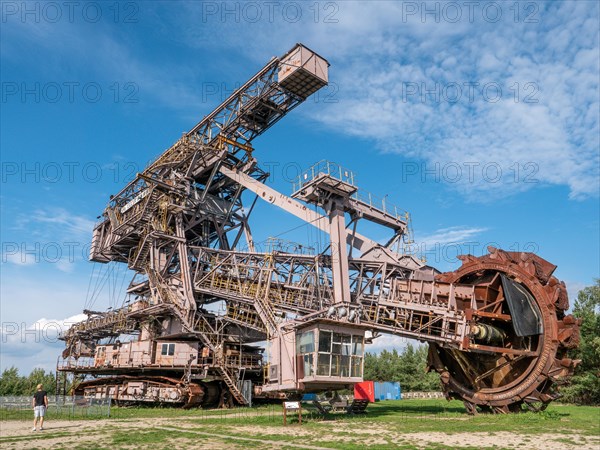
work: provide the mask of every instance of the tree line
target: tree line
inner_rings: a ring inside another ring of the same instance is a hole
[[[402,392],[421,391],[441,391],[439,376],[435,372],[428,373],[425,371],[428,348],[427,346],[414,346],[409,343],[402,353],[394,349],[390,351],[384,350],[378,354],[366,353],[364,363],[364,380],[383,381],[400,382]]]
[[[600,279],[596,279],[595,284],[580,290],[573,308],[573,315],[582,321],[580,328],[581,339],[579,347],[571,351],[569,357],[582,360],[580,364],[576,367],[574,375],[569,384],[560,390],[564,401],[579,404],[600,405]]]
[[[39,368],[33,369],[28,376],[20,376],[17,367],[11,367],[4,370],[0,376],[0,396],[26,396],[33,395],[38,384],[42,384],[48,395],[54,395],[56,388],[56,379],[53,372],[47,372],[43,369]]]

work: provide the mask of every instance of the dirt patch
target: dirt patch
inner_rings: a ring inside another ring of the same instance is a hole
[[[600,438],[575,434],[565,434],[551,433],[527,435],[504,432],[480,433],[482,432],[448,434],[436,432],[412,433],[393,432],[386,426],[364,423],[359,427],[353,424],[334,422],[329,423],[323,422],[318,430],[303,428],[296,426],[284,427],[254,427],[246,426],[231,428],[232,433],[258,437],[262,435],[285,435],[307,438],[307,441],[315,444],[333,442],[339,443],[352,442],[358,444],[362,443],[366,446],[388,445],[398,443],[413,445],[418,448],[426,449],[436,444],[459,448],[464,447],[480,448],[485,447],[494,447],[537,450],[560,449],[583,449],[598,450],[600,446]]]
[[[261,425],[260,427],[240,426],[232,427],[232,431],[234,431],[238,434],[257,436],[264,435],[290,435],[296,437],[310,437],[316,434],[314,431],[295,424],[293,425],[289,425],[285,427],[273,427]]]
[[[353,423],[336,423],[334,428],[338,431],[346,432],[355,434],[360,435],[379,436],[384,435],[390,435],[390,428],[385,426],[375,424],[371,422],[363,422],[358,425]]]
[[[584,449],[597,450],[600,445],[600,439],[595,437],[583,436],[576,434],[565,435],[561,434],[548,434],[523,435],[507,432],[485,433],[458,433],[450,434],[429,432],[427,433],[405,433],[396,435],[401,439],[421,448],[427,448],[434,444],[442,444],[453,447],[466,447],[470,446],[474,448],[489,447],[495,447],[536,450],[561,449]]]
[[[162,418],[149,418],[147,419],[122,419],[118,420],[112,419],[84,420],[52,420],[45,423],[43,432],[31,432],[32,422],[28,421],[4,421],[0,422],[0,438],[4,438],[12,436],[24,436],[29,435],[34,436],[38,433],[50,433],[57,432],[80,433],[88,431],[92,431],[109,426],[112,427],[137,428],[148,427],[156,425],[177,423],[178,419]]]
[[[124,431],[137,431],[174,422],[173,419],[157,418],[156,419],[130,420],[112,420],[108,419],[92,420],[77,420],[67,421],[53,420],[46,423],[43,431],[31,432],[32,424],[28,421],[10,421],[0,422],[0,447],[14,449],[28,449],[33,447],[46,448],[62,448],[85,447],[87,443],[99,446],[114,447],[111,443],[111,435],[115,430]],[[189,440],[186,445],[182,443],[187,439],[169,439],[169,448],[189,448]]]
[[[390,444],[380,436],[390,436],[389,430],[383,432],[385,428],[381,430],[366,430],[358,429],[335,422],[325,422],[320,425],[319,429],[313,429],[303,428],[297,425],[292,425],[285,427],[276,427],[262,426],[259,428],[246,426],[231,428],[230,432],[241,433],[258,437],[262,435],[289,436],[307,438],[307,442],[318,443],[344,443],[361,442],[361,438],[364,439],[364,445],[366,446]]]

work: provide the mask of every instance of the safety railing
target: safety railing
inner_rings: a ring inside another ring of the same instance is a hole
[[[266,242],[267,252],[272,253],[276,252],[285,253],[307,255],[315,255],[315,248],[310,246],[305,245],[295,242],[273,237],[269,237]]]
[[[350,197],[370,207],[378,210],[401,221],[408,222],[410,217],[408,212],[387,201],[385,196],[382,198],[376,196],[367,191],[361,190],[359,189]]]
[[[58,360],[57,367],[58,370],[71,370],[75,369],[84,368],[94,367],[95,363],[95,358],[91,357],[81,357],[77,358],[71,357],[63,359],[62,358]]]
[[[303,292],[303,289],[283,286],[277,283],[271,283],[268,287],[253,280],[231,279],[226,275],[218,273],[214,273],[198,285],[199,287],[208,288],[215,291],[250,299],[263,298],[268,297],[269,302],[280,307],[295,308],[302,308],[307,310],[311,310],[317,306],[316,304],[319,300],[313,292]],[[325,298],[330,299],[333,294],[329,291],[324,291]]]
[[[126,314],[128,313],[131,306],[126,306],[112,311],[89,317],[88,319],[74,324],[69,329],[64,331],[59,334],[59,339],[66,339],[70,336],[75,334],[78,332],[88,332],[94,330],[103,329],[112,326],[124,326],[126,321]]]
[[[295,182],[293,182],[293,192],[296,192],[302,189],[302,187],[308,184],[312,181],[324,175],[330,176],[351,185],[355,185],[355,179],[353,172],[336,163],[324,160],[322,160],[315,164],[305,171],[301,173]]]
[[[225,364],[230,367],[258,368],[262,366],[262,355],[243,355],[241,356],[225,356]]]
[[[322,176],[329,176],[336,179],[353,186],[357,186],[354,173],[340,165],[331,161],[322,160],[300,174],[296,180],[292,183],[293,187],[293,192],[297,192],[314,180]],[[405,221],[409,220],[408,213],[385,200],[387,196],[381,198],[377,197],[369,192],[362,190],[358,190],[350,197],[363,203],[371,208],[376,209],[399,220]]]

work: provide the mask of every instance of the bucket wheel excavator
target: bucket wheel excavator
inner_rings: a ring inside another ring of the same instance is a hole
[[[557,396],[555,387],[569,379],[577,362],[565,357],[568,349],[578,346],[580,324],[567,314],[568,302],[566,286],[552,275],[556,267],[535,254],[492,249],[483,257],[462,256],[462,266],[454,272],[440,273],[403,248],[410,238],[410,215],[358,188],[353,172],[324,160],[300,175],[289,197],[265,184],[269,175],[260,168],[251,142],[311,95],[328,85],[328,61],[300,43],[283,56],[272,60],[109,200],[93,233],[90,259],[99,264],[126,264],[135,274],[125,293],[127,301],[119,308],[105,312],[85,311],[89,317],[62,334],[66,346],[56,370],[83,378],[74,393],[95,397],[109,397],[118,402],[172,403],[189,407],[203,405],[249,405],[254,401],[350,387],[363,379],[365,345],[383,333],[417,340],[429,345],[428,369],[438,371],[446,397],[462,400],[470,414],[480,410],[507,413],[527,408],[542,409]],[[294,215],[329,236],[328,246],[314,253],[306,246],[274,246],[267,252],[256,251],[249,219],[258,199]],[[374,222],[389,232],[390,239],[384,245],[359,233],[359,223]]]

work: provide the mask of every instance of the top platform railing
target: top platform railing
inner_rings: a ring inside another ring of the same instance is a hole
[[[315,180],[323,176],[329,176],[357,188],[356,192],[349,197],[360,202],[369,207],[380,211],[399,220],[406,222],[409,220],[409,213],[386,201],[387,195],[382,198],[376,196],[367,191],[358,188],[355,175],[352,171],[334,162],[322,160],[312,166],[300,174],[298,178],[292,184],[294,193],[298,192]]]
[[[322,160],[312,166],[300,174],[296,181],[292,183],[293,185],[293,192],[297,192],[317,178],[323,175],[327,175],[350,185],[355,186],[355,180],[354,173],[338,164],[330,161]]]

